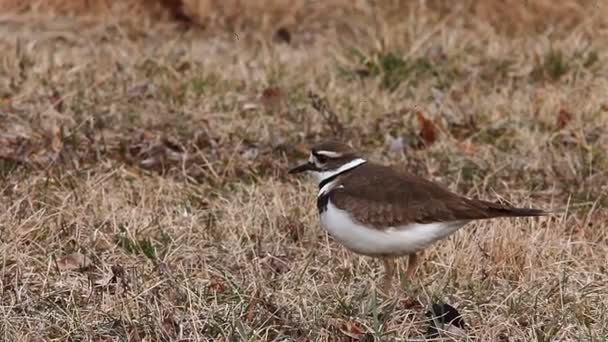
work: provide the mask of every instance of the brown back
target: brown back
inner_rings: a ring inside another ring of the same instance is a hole
[[[388,167],[368,162],[341,176],[339,184],[344,187],[335,188],[329,194],[330,201],[338,208],[349,211],[358,222],[373,226],[379,229],[406,225],[412,223],[425,223],[473,220],[507,216],[539,216],[544,214],[543,210],[517,208],[502,204],[470,199],[456,194],[438,184],[414,175],[398,172]]]

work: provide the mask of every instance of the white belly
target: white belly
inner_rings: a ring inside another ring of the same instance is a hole
[[[444,222],[425,224],[411,224],[399,227],[392,227],[382,230],[366,227],[353,220],[347,212],[336,207],[329,201],[326,210],[322,213],[320,219],[322,227],[335,239],[349,249],[357,253],[367,255],[405,255],[419,251],[427,247],[434,242],[450,235],[469,221]]]

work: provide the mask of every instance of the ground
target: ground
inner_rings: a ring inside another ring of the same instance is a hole
[[[454,6],[440,1],[402,3],[394,0],[374,6],[364,2],[334,2],[281,8],[279,2],[247,12],[217,10],[212,18],[193,5],[167,16],[132,14],[40,13],[29,7],[0,17],[0,274],[0,336],[7,341],[69,340],[359,340],[424,339],[429,325],[426,314],[432,303],[447,303],[459,311],[468,327],[442,334],[446,339],[599,341],[608,337],[608,185],[608,97],[608,42],[606,10],[600,2],[568,1],[542,8],[542,1],[487,1],[505,10],[471,1]],[[402,291],[386,298],[375,291],[382,277],[382,262],[348,252],[320,229],[315,204],[316,189],[311,179],[287,175],[287,169],[307,158],[306,146],[331,137],[351,143],[371,159],[438,181],[467,196],[551,210],[547,218],[503,219],[473,223],[428,250],[413,280],[402,283]],[[327,105],[327,111],[317,111],[311,104],[316,95]]]

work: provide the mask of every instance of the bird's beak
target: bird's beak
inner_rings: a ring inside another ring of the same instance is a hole
[[[288,172],[290,174],[294,174],[303,172],[308,171],[313,171],[317,170],[317,166],[312,163],[309,162],[305,163],[290,169]]]

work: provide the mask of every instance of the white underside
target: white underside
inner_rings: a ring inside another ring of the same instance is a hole
[[[467,221],[444,222],[425,224],[413,224],[397,227],[390,227],[382,230],[367,227],[353,220],[347,212],[336,207],[329,201],[326,209],[320,217],[322,227],[335,239],[354,252],[366,255],[404,255],[420,251],[435,242],[450,235],[469,222]]]

